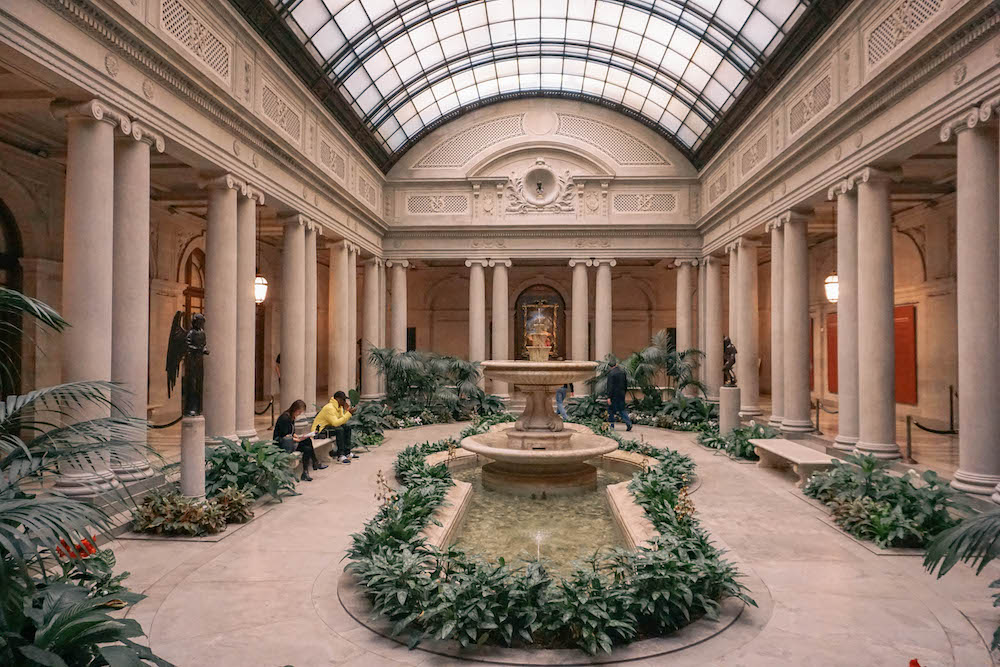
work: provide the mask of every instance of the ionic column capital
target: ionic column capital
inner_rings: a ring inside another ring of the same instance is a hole
[[[494,268],[497,266],[503,266],[508,268],[512,266],[512,261],[509,259],[494,259],[489,259],[489,267]]]
[[[885,170],[873,167],[865,167],[848,178],[851,188],[863,183],[898,182],[903,179],[901,169]]]
[[[751,239],[745,237],[741,237],[733,242],[734,249],[755,248],[759,247],[761,244],[761,242],[757,240]]]
[[[386,263],[383,259],[376,257],[372,257],[365,260],[364,265],[371,265],[377,268],[383,267]]]
[[[798,211],[786,211],[778,216],[777,221],[776,229],[786,225],[802,223],[807,223],[810,217]]]
[[[398,258],[394,259],[390,259],[385,261],[385,266],[391,268],[395,266],[399,266],[405,269],[409,268],[411,263],[406,259],[401,259]]]
[[[712,255],[704,256],[700,261],[701,265],[706,267],[710,266],[714,264],[721,264],[722,258],[717,257]]]
[[[571,268],[580,265],[587,267],[593,266],[593,263],[591,259],[586,259],[574,258],[569,260],[568,264]]]
[[[255,185],[246,182],[244,191],[242,193],[247,199],[255,199],[259,205],[263,205],[265,202],[265,196],[261,189],[260,189]]]
[[[827,200],[831,201],[841,196],[845,196],[854,194],[854,182],[849,178],[844,178],[831,185],[827,192]]]
[[[766,222],[764,228],[765,232],[770,232],[776,230],[780,230],[784,223],[781,217],[776,217]]]
[[[699,260],[696,258],[676,258],[673,264],[674,266],[679,268],[683,266],[688,265],[696,268],[699,264]]]
[[[61,100],[53,102],[50,107],[50,111],[55,118],[60,119],[83,118],[106,122],[118,128],[122,133],[129,135],[132,131],[132,121],[124,112],[99,99],[93,99],[80,103]]]
[[[305,216],[298,213],[288,215],[277,218],[278,225],[287,226],[299,226],[308,227],[310,223],[309,219]]]
[[[607,265],[610,267],[614,267],[617,263],[615,259],[607,258],[595,258],[591,260],[593,266],[598,267],[602,265]]]
[[[201,189],[213,190],[216,189],[234,189],[245,196],[247,193],[247,186],[245,181],[231,174],[228,173],[212,177],[203,177],[198,184]]]
[[[484,268],[489,265],[489,259],[469,259],[465,261],[465,266],[469,268],[476,266],[480,266]]]
[[[159,153],[163,153],[165,149],[165,141],[163,136],[148,125],[142,121],[136,120],[131,123],[131,130],[128,134],[133,140],[145,143],[155,150]]]
[[[967,129],[975,128],[980,122],[989,120],[994,105],[989,102],[979,108],[971,108],[964,111],[957,115],[950,118],[942,124],[939,134],[940,142],[946,142],[950,140],[952,135]]]

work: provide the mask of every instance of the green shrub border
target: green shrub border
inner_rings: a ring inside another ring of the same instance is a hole
[[[406,488],[399,494],[389,494],[377,513],[352,540],[346,570],[357,578],[378,615],[390,621],[392,636],[407,635],[411,649],[426,639],[457,640],[463,647],[478,644],[544,648],[577,647],[592,655],[640,639],[668,634],[700,618],[718,619],[722,599],[734,597],[754,606],[735,566],[726,560],[701,527],[687,496],[687,485],[695,466],[692,460],[681,453],[614,436],[623,449],[653,457],[659,463],[635,474],[628,488],[661,534],[652,543],[635,550],[617,549],[591,557],[568,578],[554,579],[540,561],[509,565],[501,558],[491,563],[455,548],[431,548],[420,534],[454,483],[446,465],[427,466],[425,456],[457,445],[453,438],[406,447],[394,462],[396,477]]]

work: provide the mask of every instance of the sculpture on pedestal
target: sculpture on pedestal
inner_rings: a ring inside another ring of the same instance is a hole
[[[725,386],[736,386],[736,377],[733,369],[736,361],[737,349],[728,336],[725,336],[723,340],[723,377]]]
[[[184,364],[184,376],[182,386],[182,415],[187,416],[197,416],[202,414],[204,387],[204,356],[209,354],[206,334],[204,329],[205,317],[200,313],[193,315],[190,330],[185,330],[181,324],[183,312],[177,311],[174,316],[169,337],[166,362],[168,398],[175,384],[182,359]]]

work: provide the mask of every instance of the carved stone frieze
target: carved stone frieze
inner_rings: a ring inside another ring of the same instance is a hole
[[[535,165],[526,170],[523,175],[512,173],[506,187],[506,214],[565,213],[574,211],[575,184],[568,170],[558,175],[541,159],[537,159]]]

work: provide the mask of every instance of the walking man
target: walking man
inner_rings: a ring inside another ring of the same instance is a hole
[[[618,364],[616,359],[612,357],[610,363],[611,367],[606,378],[606,391],[608,396],[609,410],[608,419],[612,429],[614,429],[615,417],[619,415],[626,426],[626,430],[631,432],[632,424],[627,413],[626,404],[627,378],[624,370]]]

